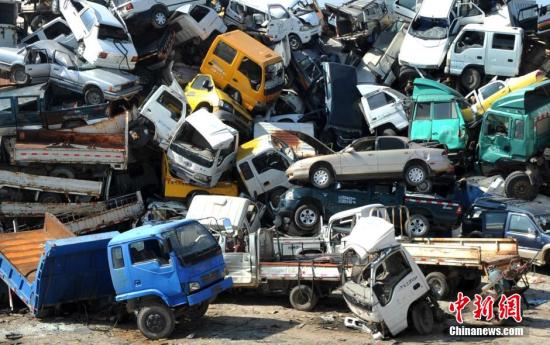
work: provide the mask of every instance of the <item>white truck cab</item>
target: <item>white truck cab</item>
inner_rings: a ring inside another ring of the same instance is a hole
[[[207,109],[202,108],[187,117],[172,137],[167,152],[169,168],[172,173],[186,182],[209,188],[214,187],[225,172],[232,168],[235,162],[239,139],[238,131],[224,124],[218,117],[216,113],[210,113]]]
[[[410,105],[409,99],[404,95],[399,92],[394,90],[390,87],[373,84],[361,84],[356,86],[362,96],[360,106],[371,134],[390,135],[394,136],[403,131],[408,127],[409,123],[407,111]]]
[[[227,28],[222,19],[214,9],[208,6],[187,4],[176,9],[170,18],[168,23],[175,29],[175,46],[193,39],[197,38],[202,41],[207,40],[211,35],[215,35],[226,32]]]
[[[453,42],[448,52],[445,73],[460,76],[461,85],[469,91],[476,89],[481,85],[484,76],[496,76],[511,77],[519,75],[523,49],[523,28],[500,26],[496,27],[476,24],[470,24],[465,26]]]
[[[313,37],[320,34],[322,29],[321,25],[321,21],[315,9],[314,3],[310,0],[281,0],[272,2],[266,1],[240,0],[229,0],[224,13],[224,21],[229,28],[236,28],[246,31],[250,30],[255,31],[262,29],[266,31],[266,35],[274,41],[280,41],[288,34],[289,44],[292,49],[299,49],[302,45],[311,41]]]
[[[399,55],[399,65],[406,66],[423,70],[438,70],[443,67],[448,49],[454,36],[459,32],[461,26],[471,23],[483,23],[485,15],[483,11],[472,2],[463,2],[456,0],[423,0],[418,12],[412,21],[408,29],[402,44]]]

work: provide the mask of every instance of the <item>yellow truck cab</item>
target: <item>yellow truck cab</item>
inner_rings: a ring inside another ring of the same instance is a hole
[[[261,111],[266,109],[268,105],[278,98],[284,86],[284,67],[282,57],[274,51],[240,30],[236,30],[224,34],[218,35],[212,44],[200,68],[201,73],[211,75],[216,86],[221,89],[244,106],[249,111]]]

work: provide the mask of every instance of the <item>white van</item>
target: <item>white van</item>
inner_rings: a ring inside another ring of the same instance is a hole
[[[242,0],[230,0],[224,12],[224,20],[229,29],[236,28],[246,31],[257,31],[261,29],[266,30],[267,36],[277,41],[285,37],[281,37],[281,32],[288,33],[290,47],[295,50],[301,48],[302,45],[309,42],[315,37],[321,33],[322,28],[319,14],[315,10],[316,6],[312,0],[290,0],[266,1]]]
[[[206,108],[201,108],[186,118],[171,139],[167,152],[168,163],[171,173],[182,179],[186,182],[209,188],[214,187],[218,182],[223,174],[234,166],[239,138],[238,131],[224,124],[218,117],[216,113],[210,113]]]
[[[203,5],[185,5],[176,9],[169,21],[170,26],[174,28],[175,34],[175,46],[193,39],[197,38],[203,41],[207,40],[211,35],[215,35],[226,32],[227,28],[222,19],[214,9]]]
[[[69,47],[76,49],[78,44],[71,30],[66,21],[62,18],[58,17],[45,24],[41,27],[30,34],[20,41],[22,44],[27,45],[43,40],[52,40]]]
[[[83,0],[67,0],[61,2],[60,10],[78,43],[77,53],[90,63],[98,67],[128,70],[133,70],[138,59],[138,55],[129,33],[123,21],[115,16],[104,6],[100,4]]]
[[[513,77],[519,74],[521,63],[523,47],[523,29],[514,27],[494,27],[476,24],[470,24],[465,26],[453,42],[448,52],[445,70],[447,74],[460,76],[461,85],[468,91],[474,90],[481,86],[484,76],[492,76]]]
[[[207,0],[110,0],[114,8],[121,16],[125,20],[138,16],[145,17],[150,20],[152,25],[157,28],[161,28],[167,25],[170,14],[178,8],[184,5],[203,5],[207,3]]]

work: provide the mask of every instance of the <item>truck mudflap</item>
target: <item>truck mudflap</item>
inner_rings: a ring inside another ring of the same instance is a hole
[[[233,287],[233,281],[231,277],[228,277],[212,285],[188,296],[188,303],[190,306],[197,305],[203,302],[210,300],[214,298],[220,293]]]

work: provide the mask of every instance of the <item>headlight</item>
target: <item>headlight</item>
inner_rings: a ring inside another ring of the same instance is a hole
[[[223,100],[220,100],[218,105],[220,109],[222,109],[229,112],[233,112],[233,107],[230,103]]]
[[[292,191],[289,191],[285,193],[285,200],[294,200],[293,193]]]
[[[210,181],[210,177],[203,174],[198,173],[194,175],[194,178],[199,181],[204,182],[208,182]]]
[[[191,292],[196,291],[200,289],[200,284],[197,282],[193,282],[189,283],[189,291]]]
[[[307,25],[302,25],[299,30],[302,31],[308,31],[312,29],[314,27]]]

